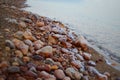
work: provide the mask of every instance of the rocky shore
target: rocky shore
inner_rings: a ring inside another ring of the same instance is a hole
[[[106,64],[104,58],[93,49],[87,46],[87,42],[84,38],[83,36],[78,36],[68,28],[70,26],[66,26],[60,22],[52,20],[46,17],[40,16],[20,9],[20,7],[23,7],[24,0],[18,1],[16,0],[11,3],[11,1],[9,4],[3,0],[1,0],[0,3],[0,80],[120,80],[120,71],[117,70]],[[19,5],[14,5],[17,4]]]

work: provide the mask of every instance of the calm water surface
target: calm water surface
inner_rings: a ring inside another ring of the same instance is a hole
[[[28,0],[27,3],[27,4],[32,7],[28,7],[24,10],[32,11],[30,12],[36,13],[42,16],[46,16],[50,18],[58,20],[69,24],[73,26],[69,27],[74,30],[77,34],[81,34],[85,35],[88,40],[95,48],[103,53],[108,54],[112,54],[112,56],[115,56],[120,57],[120,4],[120,0],[58,0]]]

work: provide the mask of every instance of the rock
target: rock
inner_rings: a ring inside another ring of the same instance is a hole
[[[42,71],[39,73],[39,77],[45,80],[56,80],[56,77],[55,76],[48,73],[44,71]]]
[[[55,33],[62,34],[66,34],[67,33],[65,28],[62,28],[58,26],[54,26],[56,27],[52,27],[52,31]]]
[[[63,71],[64,70],[59,69],[57,70],[56,71],[55,69],[54,74],[56,78],[61,80],[64,79],[65,75]]]
[[[55,38],[50,35],[49,34],[48,40],[48,44],[56,44],[57,42]]]
[[[24,28],[27,27],[26,23],[21,21],[20,23],[19,21],[19,26]]]
[[[21,50],[24,55],[27,55],[29,47],[28,46],[23,43],[25,42],[21,42],[23,41],[17,39],[13,39],[13,41],[16,47]]]
[[[29,46],[33,46],[33,44],[31,40],[28,39],[23,42]]]
[[[15,47],[15,46],[13,42],[9,40],[5,40],[6,46],[11,47],[9,48],[14,49]]]
[[[37,66],[36,70],[37,69],[39,71],[45,71],[50,72],[51,70],[51,66],[46,64],[41,65]]]
[[[98,78],[96,79],[101,80],[108,80],[108,77],[106,75],[102,75],[102,74],[96,77]]]
[[[46,58],[45,63],[48,64],[53,65],[55,63],[53,59],[49,58]]]
[[[20,68],[16,66],[11,66],[8,68],[8,72],[11,73],[19,73],[20,72]]]
[[[24,74],[27,76],[37,78],[38,75],[34,72],[32,71],[28,71]]]
[[[96,63],[93,61],[88,61],[88,65],[92,66],[96,66]]]
[[[17,62],[12,62],[12,66],[19,66],[20,64],[16,61]]]
[[[82,36],[80,36],[80,38],[79,36],[75,42],[75,44],[77,47],[81,47],[84,51],[87,51],[88,47],[88,43],[86,39],[85,41],[85,38]]]
[[[71,78],[70,77],[66,77],[62,80],[71,80]]]
[[[74,60],[76,61],[72,61],[71,64],[72,65],[77,68],[79,68],[79,69],[84,67],[80,61],[78,60]]]
[[[41,48],[44,44],[41,40],[38,40],[34,42],[34,48],[37,49],[37,50]]]
[[[83,76],[83,80],[89,80],[88,76]]]
[[[44,58],[42,56],[38,55],[34,55],[31,57],[35,60],[43,60]]]
[[[10,51],[10,47],[5,47],[5,50],[9,52]]]
[[[32,41],[35,41],[37,39],[32,35],[31,31],[28,30],[24,32],[23,35],[25,39],[28,39]]]
[[[22,77],[18,77],[17,80],[26,80],[26,79]]]
[[[10,30],[8,29],[4,29],[5,32],[10,32]]]
[[[24,56],[23,59],[24,62],[29,62],[30,61],[30,57]]]
[[[37,65],[31,62],[30,62],[28,63],[27,64],[27,65],[28,68],[35,67],[36,69]]]
[[[32,20],[30,19],[24,18],[26,17],[21,17],[20,19],[25,22],[28,23],[32,23]]]
[[[76,54],[77,59],[81,61],[84,61],[83,55],[82,57],[80,54]]]
[[[44,57],[51,57],[53,54],[53,50],[51,46],[46,46],[36,51],[36,54],[39,54],[43,56]]]
[[[51,70],[57,70],[58,68],[58,66],[57,65],[53,65],[52,67],[51,65]]]
[[[44,22],[36,22],[36,26],[41,27],[45,25]]]
[[[16,50],[15,53],[16,57],[18,57],[22,58],[23,56],[22,52],[20,50]]]
[[[28,67],[26,66],[20,66],[20,70],[23,72],[27,72],[28,71]]]
[[[105,72],[104,75],[107,75],[105,76],[110,77],[111,76],[109,72]]]
[[[80,80],[82,76],[83,75],[74,69],[75,68],[70,67],[65,70],[65,71],[68,76],[75,80]]]
[[[29,69],[29,70],[37,73],[37,71],[35,67],[34,66]]]
[[[21,31],[17,31],[14,35],[15,38],[22,39],[23,37],[23,32]]]
[[[120,80],[120,77],[119,77],[114,80]]]
[[[11,63],[16,62],[20,64],[18,65],[23,65],[24,64],[21,60],[21,59],[17,57],[13,57],[10,61]]]
[[[18,24],[18,23],[16,19],[9,18],[5,18],[5,21],[6,19],[9,23]]]
[[[72,44],[68,42],[62,41],[61,44],[62,44],[64,48],[71,48],[72,46]]]
[[[85,60],[90,60],[92,56],[91,54],[83,52],[85,53],[82,54]]]
[[[9,63],[6,61],[2,61],[0,64],[0,68],[4,68],[9,66]]]

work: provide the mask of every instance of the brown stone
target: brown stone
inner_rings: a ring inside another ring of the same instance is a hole
[[[41,22],[37,21],[36,24],[38,27],[41,27],[45,25],[44,22]]]
[[[64,70],[59,69],[54,71],[54,76],[55,74],[56,78],[61,80],[64,79],[65,75],[63,71]]]

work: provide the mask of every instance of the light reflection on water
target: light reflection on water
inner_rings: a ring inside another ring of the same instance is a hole
[[[27,4],[32,6],[25,9],[34,13],[40,14],[42,16],[46,16],[52,18],[56,18],[56,19],[74,26],[75,27],[70,27],[73,28],[78,34],[81,30],[81,32],[86,34],[86,36],[94,42],[97,42],[94,44],[96,44],[103,47],[103,48],[107,49],[111,52],[120,57],[120,21],[120,4],[119,6],[120,0],[58,0],[60,1],[54,0],[28,0],[27,3]]]

